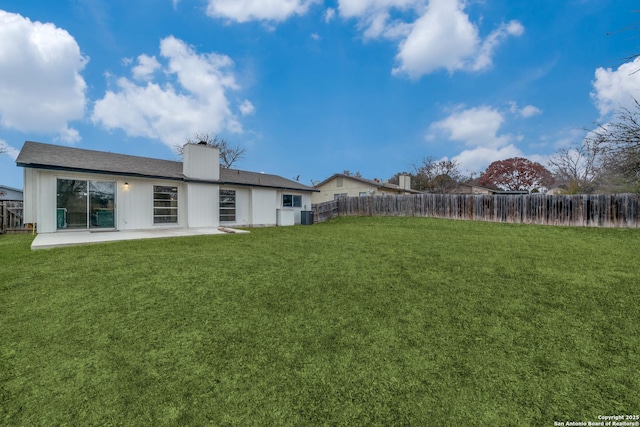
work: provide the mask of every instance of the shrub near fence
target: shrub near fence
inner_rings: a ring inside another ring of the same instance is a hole
[[[318,222],[340,215],[363,216],[413,216],[500,222],[553,225],[640,228],[640,194],[572,195],[464,195],[442,194],[423,194],[419,195],[361,197],[344,197],[332,202],[315,205]]]

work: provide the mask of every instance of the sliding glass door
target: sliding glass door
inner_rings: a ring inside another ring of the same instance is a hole
[[[115,228],[115,182],[89,181],[89,208],[90,228]]]
[[[116,187],[115,182],[59,179],[57,183],[57,229],[102,229],[115,228],[115,193]]]

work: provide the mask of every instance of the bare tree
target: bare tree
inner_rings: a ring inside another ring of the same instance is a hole
[[[454,160],[449,160],[445,159],[437,160],[432,157],[425,157],[420,164],[414,164],[414,173],[412,177],[415,181],[414,188],[418,190],[441,193],[445,193],[454,188],[464,179],[459,169],[459,164]]]
[[[630,108],[622,107],[616,111],[614,119],[605,125],[600,125],[588,135],[586,139],[600,150],[602,161],[602,173],[613,190],[626,191],[630,190],[637,191],[640,187],[640,103],[634,99],[634,106]]]
[[[184,145],[204,143],[208,146],[216,148],[220,151],[220,164],[226,168],[230,168],[235,163],[243,158],[246,151],[245,149],[238,146],[233,146],[224,139],[219,139],[216,135],[205,132],[201,133],[195,132],[192,138],[188,138],[185,144],[181,145],[176,145],[174,148],[179,155],[183,155],[183,149]]]
[[[551,171],[555,178],[557,183],[566,186],[568,193],[591,193],[595,191],[602,176],[603,150],[600,142],[592,137],[588,137],[583,140],[581,144],[575,144],[567,148],[560,149],[547,161]]]

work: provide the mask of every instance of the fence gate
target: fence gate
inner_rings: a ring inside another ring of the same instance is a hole
[[[23,219],[23,201],[0,201],[0,234],[23,232],[27,232]]]

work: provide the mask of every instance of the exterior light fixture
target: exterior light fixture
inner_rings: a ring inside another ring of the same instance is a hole
[[[129,184],[130,183],[126,182],[124,184],[124,189],[127,190],[129,189]]]

